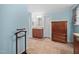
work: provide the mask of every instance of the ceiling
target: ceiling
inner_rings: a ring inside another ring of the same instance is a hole
[[[49,11],[55,12],[59,11],[64,9],[64,10],[72,7],[73,4],[28,4],[27,7],[28,7],[28,11],[31,12],[51,12]]]

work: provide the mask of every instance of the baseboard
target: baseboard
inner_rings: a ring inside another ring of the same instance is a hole
[[[72,44],[75,42],[68,42],[66,43]]]
[[[46,38],[50,39],[50,37],[44,37],[42,38]]]

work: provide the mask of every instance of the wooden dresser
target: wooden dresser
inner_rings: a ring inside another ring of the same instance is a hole
[[[43,29],[32,29],[32,34],[33,38],[43,38]]]
[[[74,52],[75,54],[79,54],[79,34],[74,34]]]
[[[66,43],[67,41],[67,21],[55,21],[51,23],[51,27],[52,29],[51,28],[52,32],[51,30],[52,34],[52,40],[54,41]]]

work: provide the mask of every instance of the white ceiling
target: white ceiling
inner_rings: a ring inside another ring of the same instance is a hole
[[[73,4],[28,4],[27,7],[28,7],[28,11],[31,12],[51,12],[49,11],[55,12],[59,11],[64,9],[64,10],[68,8],[71,8]]]

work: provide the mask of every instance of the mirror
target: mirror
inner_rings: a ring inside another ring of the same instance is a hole
[[[43,28],[44,26],[44,18],[43,13],[42,13],[36,12],[38,13],[32,13],[32,28]]]

